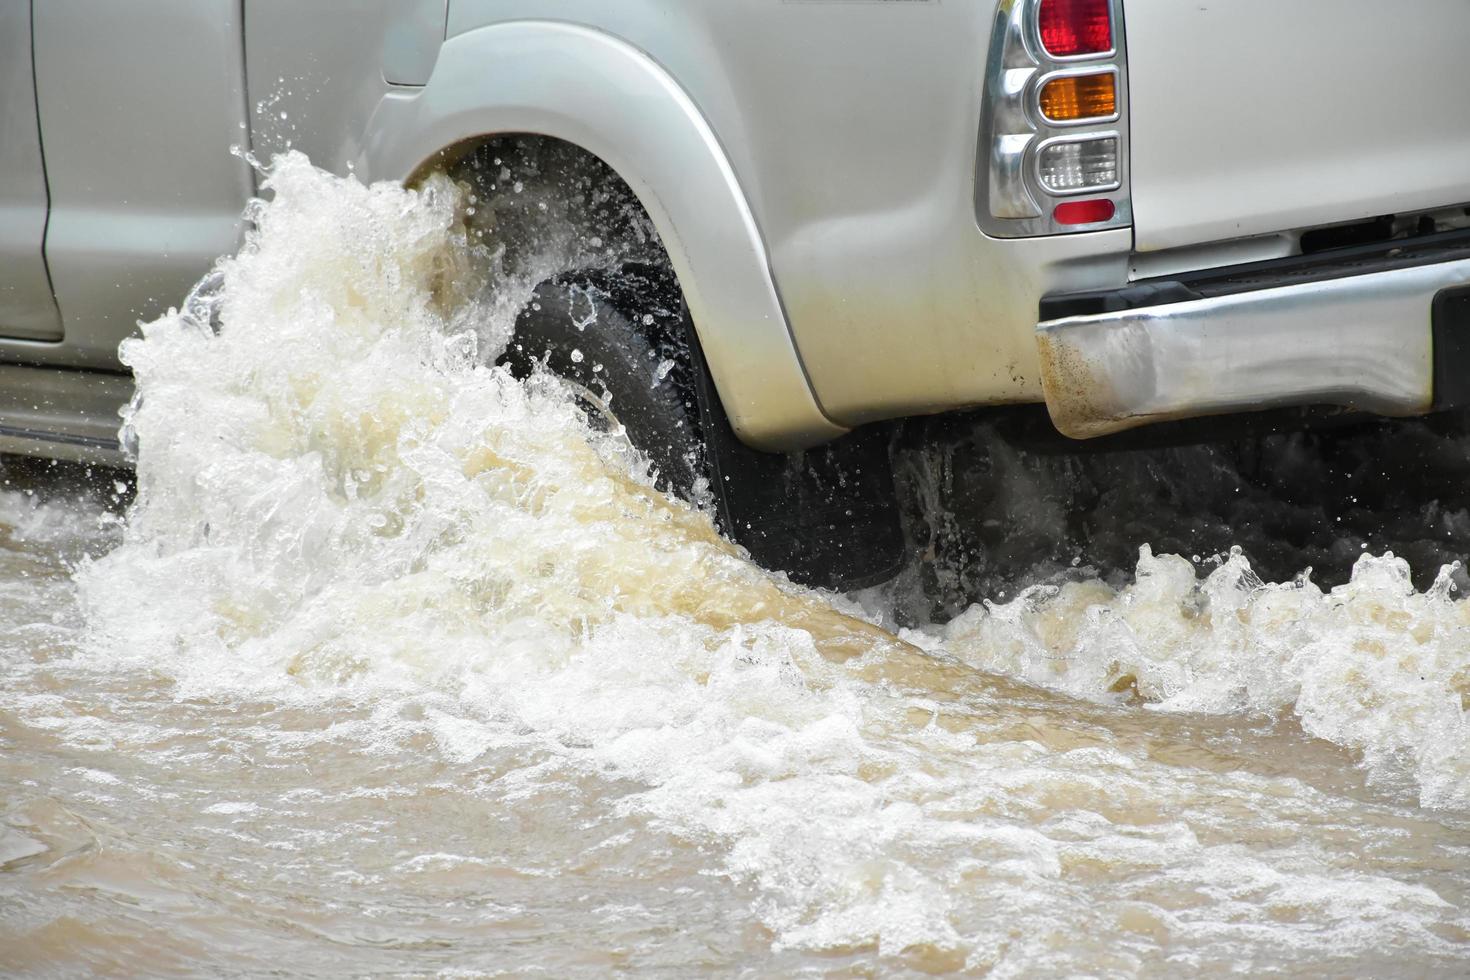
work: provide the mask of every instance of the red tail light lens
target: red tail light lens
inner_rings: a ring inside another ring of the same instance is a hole
[[[1092,200],[1063,202],[1055,207],[1053,215],[1054,220],[1061,225],[1071,225],[1088,224],[1105,221],[1112,219],[1115,213],[1114,203],[1107,199],[1095,199]]]
[[[1109,0],[1041,0],[1038,12],[1038,24],[1041,41],[1047,52],[1055,58],[1106,52],[1112,49],[1112,40],[1109,7]]]

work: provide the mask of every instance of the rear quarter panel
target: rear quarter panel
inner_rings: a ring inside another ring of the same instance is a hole
[[[979,231],[973,206],[977,136],[985,54],[995,0],[700,0],[452,0],[449,34],[498,21],[534,17],[582,22],[625,39],[667,68],[707,117],[727,152],[765,238],[777,285],[800,355],[825,413],[844,424],[968,405],[1036,401],[1041,397],[1034,331],[1038,296],[1052,288],[1085,288],[1121,283],[1131,234],[1124,230],[1019,242],[990,240]]]
[[[673,76],[712,128],[754,216],[801,363],[824,415],[842,424],[976,405],[1041,400],[1035,332],[1037,298],[1045,291],[1113,286],[1124,280],[1132,233],[1123,230],[1022,241],[989,240],[978,228],[974,211],[976,151],[985,53],[996,0],[516,0],[450,0],[446,35],[451,39],[485,26],[517,21],[557,21],[594,28],[639,49]],[[374,107],[389,90],[381,68],[391,0],[298,4],[291,0],[249,0],[247,22],[253,137],[263,153],[291,144],[339,173],[362,151]]]

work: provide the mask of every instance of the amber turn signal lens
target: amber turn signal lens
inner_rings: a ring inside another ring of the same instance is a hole
[[[1117,112],[1116,87],[1116,75],[1110,72],[1095,74],[1062,76],[1046,81],[1040,92],[1040,105],[1043,115],[1050,121],[1061,122],[1110,117]]]

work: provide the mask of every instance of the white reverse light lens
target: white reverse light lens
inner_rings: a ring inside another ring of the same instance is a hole
[[[1118,140],[1114,137],[1053,143],[1043,148],[1038,161],[1039,174],[1042,185],[1053,193],[1065,193],[1083,190],[1112,187],[1118,185]]]

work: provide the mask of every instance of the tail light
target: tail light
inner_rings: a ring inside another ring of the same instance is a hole
[[[1040,0],[1037,15],[1038,30],[1042,46],[1048,54],[1054,57],[1068,57],[1109,52],[1112,48],[1112,30],[1109,0]]]
[[[1118,184],[1118,153],[1116,137],[1109,136],[1089,139],[1065,139],[1049,142],[1040,149],[1037,158],[1037,171],[1042,187],[1055,194],[1066,194],[1111,189]]]
[[[999,0],[986,63],[980,156],[987,171],[977,183],[977,216],[984,231],[995,237],[1025,237],[1127,227],[1133,222],[1128,185],[1127,71],[1121,0]]]
[[[1116,74],[1112,72],[1061,75],[1046,81],[1039,89],[1039,105],[1042,116],[1049,122],[1060,123],[1096,120],[1110,121],[1117,114]]]

